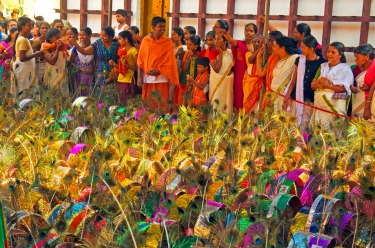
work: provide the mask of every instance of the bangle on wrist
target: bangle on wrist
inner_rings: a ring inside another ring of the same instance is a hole
[[[369,100],[364,101],[367,103],[371,103],[371,101]]]

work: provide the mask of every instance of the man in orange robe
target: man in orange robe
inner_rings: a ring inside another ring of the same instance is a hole
[[[179,87],[179,78],[173,43],[170,39],[163,36],[166,29],[166,20],[161,17],[154,17],[152,20],[152,26],[153,32],[145,37],[142,41],[138,55],[137,65],[138,63],[138,78],[137,83],[139,87],[142,87],[142,98],[147,101],[152,109],[166,112],[170,111],[170,107],[168,107],[169,91],[169,82]]]

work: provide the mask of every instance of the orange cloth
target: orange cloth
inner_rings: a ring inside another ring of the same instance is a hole
[[[159,109],[165,112],[165,113],[169,111],[168,104],[167,99],[168,101],[169,95],[169,84],[170,83],[167,82],[163,83],[145,83],[143,84],[142,93],[142,99],[146,100],[150,105],[150,106],[153,110],[157,110]]]
[[[205,104],[209,101],[207,101],[206,93],[204,93],[204,91],[200,89],[196,86],[194,84],[192,92],[192,97],[191,104],[194,106],[200,106]],[[197,84],[201,85],[206,81],[207,77],[209,77],[208,71],[207,71],[202,74],[198,74],[195,80]]]
[[[264,78],[258,78],[257,74],[256,73],[257,67],[255,62],[254,64],[252,64],[250,75],[249,75],[247,69],[245,72],[243,80],[243,84],[244,100],[243,106],[246,112],[249,112],[253,110],[257,102],[259,101],[260,93],[262,86],[265,80]],[[246,60],[249,68],[249,64],[248,59],[250,55],[251,57],[251,52],[247,52],[246,55]]]
[[[185,94],[188,90],[188,85],[186,84],[182,84],[175,88],[174,93],[174,97],[173,104],[177,106],[181,106],[183,103],[185,106],[186,102],[186,99],[184,99]]]
[[[55,50],[57,47],[57,43],[56,41],[51,44],[47,42],[44,42],[41,47],[41,51],[52,50],[50,51],[55,51]],[[63,42],[60,48],[61,53],[62,52],[64,58],[66,58],[70,55],[69,54],[67,50],[65,42],[64,44]]]
[[[137,62],[138,66],[142,69],[144,73],[147,73],[151,68],[159,70],[161,74],[167,77],[170,82],[175,85],[179,85],[179,78],[176,59],[175,57],[173,44],[171,40],[163,36],[158,40],[154,40],[151,35],[147,35],[142,41],[138,56]]]
[[[117,55],[119,56],[118,69],[118,73],[120,73],[124,75],[128,74],[127,73],[127,69],[123,63],[122,65],[121,59],[122,57],[127,55],[127,51],[126,48],[123,48],[119,46],[118,48]]]
[[[279,59],[276,55],[272,54],[268,59],[267,64],[266,83],[267,86],[262,103],[262,110],[263,110],[268,106],[271,104],[271,98],[272,92],[270,91],[273,75],[273,71],[275,67],[279,60]]]

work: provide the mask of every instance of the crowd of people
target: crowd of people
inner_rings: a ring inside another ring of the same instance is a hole
[[[254,22],[244,26],[244,39],[234,39],[228,32],[230,28],[226,20],[217,20],[214,27],[203,37],[198,36],[194,27],[173,27],[170,38],[165,37],[166,20],[156,16],[152,20],[152,32],[143,38],[139,34],[139,28],[135,26],[130,27],[125,23],[126,11],[121,8],[115,12],[118,25],[114,27],[102,27],[99,40],[91,42],[92,30],[88,27],[77,28],[69,26],[62,20],[55,20],[50,24],[40,16],[34,21],[27,17],[8,20],[4,27],[0,49],[0,64],[3,68],[2,81],[9,81],[11,94],[18,97],[29,94],[28,89],[33,85],[44,85],[43,89],[56,92],[63,97],[89,95],[95,90],[109,84],[116,84],[118,103],[125,105],[130,98],[141,92],[143,99],[154,109],[158,108],[165,112],[173,112],[181,105],[199,107],[210,104],[218,111],[223,112],[230,116],[242,109],[248,112],[269,109],[297,117],[298,124],[305,130],[311,125],[320,124],[327,127],[334,118],[351,116],[372,119],[375,108],[372,108],[373,102],[375,72],[374,49],[370,44],[359,45],[354,51],[356,65],[351,67],[346,63],[344,43],[332,42],[327,49],[327,54],[322,54],[322,47],[312,34],[308,24],[300,23],[295,28],[293,38],[287,37],[270,24],[267,41],[258,31]],[[258,21],[264,21],[264,17],[260,17]]]

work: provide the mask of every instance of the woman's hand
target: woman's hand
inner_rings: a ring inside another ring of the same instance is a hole
[[[368,107],[365,106],[363,116],[364,119],[367,120],[371,118],[371,103],[370,101],[370,106]]]
[[[332,85],[331,81],[324,77],[322,77],[317,80],[320,82],[321,88],[325,88],[328,89],[332,87]]]
[[[76,39],[72,38],[69,39],[69,44],[71,44],[73,46],[77,46],[77,42]]]
[[[120,61],[126,68],[127,66],[127,60],[126,56],[122,56],[120,59]]]
[[[291,104],[291,100],[287,99],[284,99],[282,107],[285,111],[289,111],[290,109]]]
[[[258,55],[257,53],[257,58],[262,59],[263,58],[264,50],[265,49],[264,45],[262,45],[259,50]]]
[[[38,51],[34,53],[35,58],[42,57],[42,52],[40,51]]]
[[[187,75],[186,78],[188,83],[191,84],[192,84],[193,80],[194,81],[192,77],[189,75]]]
[[[186,61],[190,60],[193,54],[193,51],[189,50],[188,50],[184,53],[186,53]]]
[[[352,93],[358,93],[359,89],[356,87],[352,85],[350,85],[350,89]]]
[[[359,85],[359,88],[363,91],[369,91],[370,89],[370,87],[366,84],[363,83]]]
[[[317,79],[313,79],[311,86],[311,87],[313,91],[318,90],[322,88],[322,83],[321,78]]]
[[[56,45],[58,50],[62,45],[62,41],[61,40],[57,40]]]
[[[110,66],[115,66],[116,64],[113,60],[109,60],[108,63]]]
[[[259,23],[265,23],[265,16],[259,16],[258,19]]]

